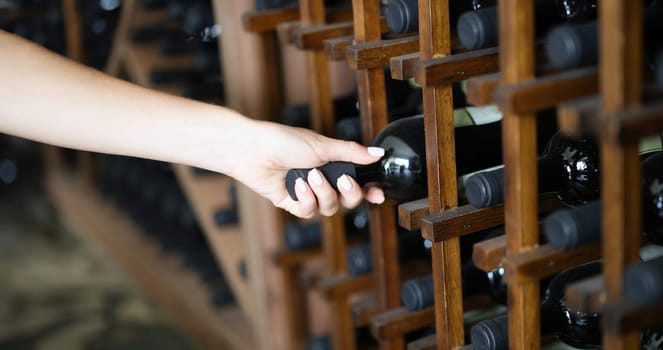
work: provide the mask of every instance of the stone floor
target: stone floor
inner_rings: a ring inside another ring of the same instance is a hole
[[[194,349],[190,340],[160,313],[122,271],[100,252],[65,229],[61,224],[43,189],[39,164],[33,158],[19,162],[18,180],[10,185],[0,183],[0,350],[123,350],[144,349],[183,350]]]

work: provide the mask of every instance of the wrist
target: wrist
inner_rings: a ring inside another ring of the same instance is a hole
[[[220,107],[216,107],[203,117],[202,121],[189,123],[192,127],[187,136],[187,156],[189,164],[229,175],[234,177],[237,165],[242,163],[241,157],[245,157],[251,146],[250,143],[257,130],[258,121],[246,117],[232,110]]]

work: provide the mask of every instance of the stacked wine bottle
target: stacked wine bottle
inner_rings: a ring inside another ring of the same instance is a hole
[[[214,305],[221,306],[234,302],[232,291],[209,246],[191,207],[177,180],[170,164],[155,161],[125,157],[105,155],[98,155],[96,161],[100,176],[98,183],[100,191],[114,203],[116,207],[131,217],[136,224],[140,225],[144,233],[156,241],[164,252],[178,255],[181,259],[182,266],[195,271],[203,282],[210,288],[210,298]]]

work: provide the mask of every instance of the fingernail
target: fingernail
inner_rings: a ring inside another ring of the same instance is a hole
[[[378,198],[377,201],[374,202],[374,204],[380,204],[384,203],[385,199],[384,195],[380,195],[382,196]]]
[[[298,178],[295,182],[295,188],[297,192],[302,193],[302,194],[307,192],[307,187],[303,179],[302,178]]]
[[[314,185],[318,186],[322,185],[323,181],[323,180],[320,173],[317,169],[313,169],[309,172],[309,176],[308,176],[310,183],[311,181]]]
[[[353,186],[347,175],[342,175],[337,181],[337,186],[342,189],[346,191],[352,190]]]
[[[368,152],[371,156],[380,157],[384,156],[385,152],[386,151],[382,148],[378,147],[368,147]]]

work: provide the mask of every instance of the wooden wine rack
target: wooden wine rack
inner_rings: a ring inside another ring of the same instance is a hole
[[[642,102],[642,42],[640,1],[602,0],[600,11],[600,65],[558,72],[549,68],[541,58],[541,47],[534,42],[534,0],[499,0],[500,47],[471,51],[454,51],[455,39],[449,20],[449,0],[419,0],[419,33],[408,35],[389,34],[377,0],[352,0],[352,10],[325,10],[323,0],[300,0],[297,7],[257,12],[245,1],[213,0],[215,14],[224,31],[220,43],[228,106],[259,119],[272,119],[284,102],[277,35],[306,53],[313,129],[330,136],[335,126],[328,66],[329,61],[345,61],[356,73],[363,138],[367,145],[387,123],[384,70],[388,66],[394,79],[412,79],[422,87],[428,174],[428,197],[399,205],[391,201],[370,208],[370,231],[374,270],[371,276],[349,277],[344,261],[347,246],[341,213],[323,221],[323,249],[292,253],[281,249],[280,230],[288,217],[245,188],[239,190],[240,218],[257,218],[261,220],[242,220],[239,227],[221,230],[211,221],[211,211],[227,203],[213,195],[226,191],[230,181],[219,176],[202,180],[193,176],[185,166],[176,170],[211,244],[239,299],[234,315],[245,318],[254,342],[247,348],[272,349],[303,349],[312,332],[309,323],[316,318],[327,318],[334,349],[357,349],[354,328],[368,325],[381,349],[472,349],[466,342],[465,312],[486,303],[461,294],[459,237],[503,224],[507,234],[474,245],[474,264],[485,272],[503,266],[508,286],[509,348],[516,350],[541,348],[539,281],[573,266],[600,258],[605,262],[602,276],[577,283],[567,289],[567,302],[580,310],[604,312],[604,349],[638,349],[640,330],[663,321],[663,304],[640,310],[622,301],[622,276],[626,265],[638,259],[641,223],[640,172],[637,144],[641,137],[663,130],[663,104]],[[593,133],[600,140],[604,231],[602,243],[562,252],[539,242],[539,215],[561,207],[553,195],[537,195],[537,120],[534,113],[557,106],[561,131],[577,136]],[[475,105],[497,104],[503,113],[503,149],[506,181],[504,205],[482,209],[458,203],[451,83],[466,81],[468,103]],[[421,229],[423,237],[432,242],[435,307],[411,313],[400,306],[400,285],[405,277],[424,273],[425,269],[398,264],[396,240],[397,225],[409,230]],[[126,0],[115,45],[107,70],[116,75],[123,64],[131,79],[148,87],[147,67],[163,63],[171,67],[189,62],[164,62],[147,47],[135,47],[124,38],[136,21],[152,21],[154,14],[139,13],[135,0]],[[435,334],[405,344],[405,334],[433,325]],[[306,301],[309,290],[318,293],[327,304],[328,317],[314,311],[322,307]],[[249,264],[250,281],[242,281],[233,266],[244,256]],[[322,257],[324,269],[305,270],[307,264]],[[77,29],[75,21],[70,21],[69,36],[75,38]],[[80,47],[72,45],[69,55],[80,58]],[[218,331],[232,343],[232,332]],[[220,320],[219,327],[230,327]],[[70,0],[63,0],[73,10]]]

